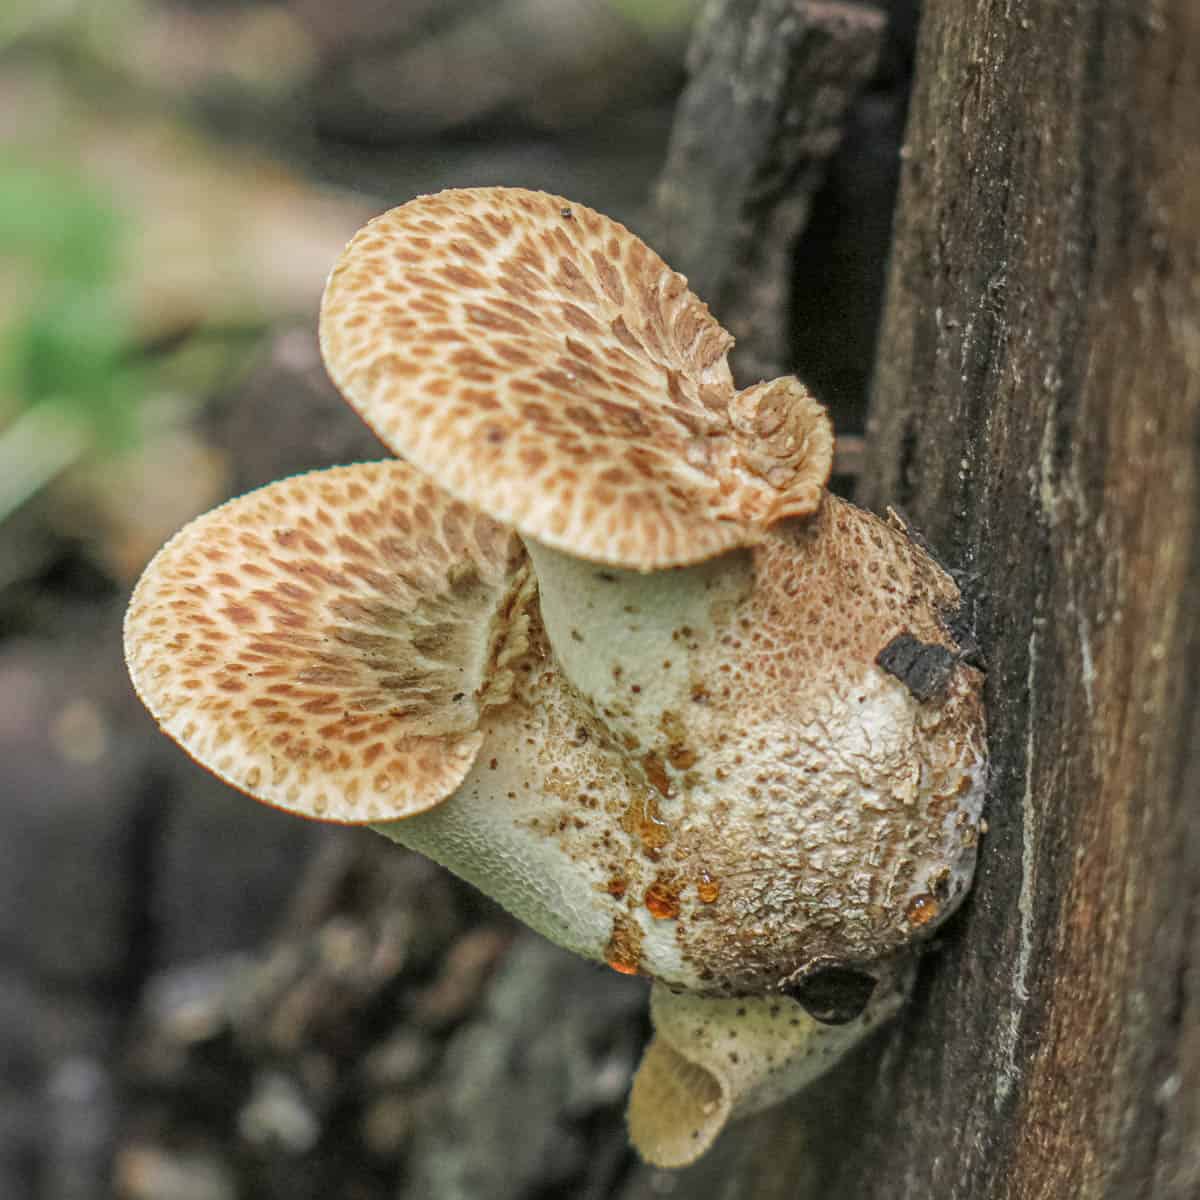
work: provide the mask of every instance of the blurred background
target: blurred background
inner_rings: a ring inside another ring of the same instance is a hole
[[[158,734],[133,697],[121,662],[120,621],[128,591],[151,555],[181,523],[228,497],[293,472],[386,454],[333,393],[318,360],[314,322],[323,278],[347,238],[374,212],[445,186],[501,183],[553,190],[645,229],[699,0],[7,0],[0,7],[0,979],[0,1197],[10,1200],[460,1197],[615,1197],[633,1167],[620,1121],[625,1094],[645,1033],[644,984],[561,958],[463,885],[371,836],[321,830],[258,808],[208,777]],[[883,270],[913,18],[909,4],[875,86],[859,108],[798,252],[807,287],[794,298],[795,354],[844,429],[860,429]]]

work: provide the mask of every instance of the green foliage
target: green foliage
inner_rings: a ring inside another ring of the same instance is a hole
[[[134,442],[148,381],[134,354],[135,332],[118,290],[123,225],[108,199],[69,173],[23,164],[0,166],[0,257],[16,284],[0,317],[0,447],[0,470],[7,466],[5,448],[19,447],[26,460],[23,487],[0,502],[0,520],[82,452],[121,450]],[[72,452],[30,442],[33,430],[42,442],[52,435]],[[28,471],[29,458],[46,463],[44,471]]]
[[[0,167],[0,257],[22,259],[44,272],[48,282],[61,281],[84,285],[102,286],[113,281],[121,223],[112,206],[81,180],[64,172],[30,165],[6,164]]]
[[[700,9],[702,0],[610,0],[610,4],[628,20],[652,35],[677,32],[688,28]]]
[[[128,36],[145,9],[145,0],[0,0],[0,52],[15,44],[32,42],[74,49],[102,59],[110,56]]]
[[[16,397],[18,410],[50,403],[88,432],[103,449],[123,449],[133,442],[138,425],[137,413],[146,391],[144,373],[129,363],[128,327],[105,295],[67,292],[43,300],[15,320],[0,349],[0,375],[8,392]]]

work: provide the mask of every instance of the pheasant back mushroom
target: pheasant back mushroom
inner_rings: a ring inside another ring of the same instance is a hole
[[[189,525],[150,565],[132,600],[125,639],[136,688],[166,731],[224,778],[262,800],[320,819],[363,822],[447,865],[564,947],[656,981],[657,1048],[648,1054],[630,1112],[634,1140],[650,1159],[674,1165],[700,1152],[727,1118],[804,1081],[893,1010],[906,985],[905,957],[959,905],[973,874],[985,771],[981,676],[956,645],[957,586],[897,522],[884,522],[825,492],[833,441],[826,414],[794,378],[736,390],[725,358],[732,341],[676,274],[624,227],[576,203],[517,189],[473,189],[420,198],[372,222],[350,244],[328,283],[320,327],[325,358],[337,385],[403,462],[345,467],[270,486]],[[853,969],[876,984],[850,1020],[836,1024],[806,1000],[808,984],[828,969]],[[696,1136],[648,1122],[662,1087],[720,1098]],[[696,1012],[736,1023],[744,1010],[748,1058],[738,1072],[713,1071],[711,1027]],[[795,1069],[770,1071],[771,1007],[804,1013],[775,1040]]]
[[[590,561],[650,570],[697,562],[753,540],[772,520],[814,512],[832,464],[832,432],[826,414],[792,378],[736,393],[726,357],[733,342],[677,273],[623,226],[579,204],[522,189],[484,188],[448,191],[392,209],[357,233],[330,276],[321,310],[321,341],[328,369],[338,387],[392,451],[418,465],[451,494],[548,546]]]

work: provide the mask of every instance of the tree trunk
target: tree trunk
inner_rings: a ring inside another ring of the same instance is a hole
[[[989,828],[974,895],[926,962],[916,999],[895,1025],[812,1094],[733,1128],[709,1157],[675,1182],[674,1194],[733,1198],[1186,1197],[1200,1195],[1200,762],[1200,632],[1190,594],[1200,582],[1200,6],[1193,0],[1121,5],[1109,0],[928,0],[923,20],[886,310],[877,367],[863,502],[899,505],[965,584],[987,661],[992,763]],[[655,1196],[662,1180],[645,1171],[626,1195]]]

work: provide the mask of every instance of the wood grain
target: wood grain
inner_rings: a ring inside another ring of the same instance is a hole
[[[794,246],[843,134],[848,109],[874,70],[884,33],[884,16],[874,5],[796,0],[711,0],[704,9],[688,54],[689,82],[679,102],[666,163],[658,184],[650,241],[667,262],[687,276],[692,287],[738,341],[730,360],[740,386],[775,377],[790,369],[788,313]]]
[[[736,1127],[673,1193],[759,1200],[829,1196],[864,1198],[1180,1198],[1200,1195],[1200,621],[1195,598],[1200,577],[1200,8],[1191,0],[1132,6],[1096,0],[929,0],[923,21],[862,497],[872,507],[898,502],[963,580],[976,605],[978,635],[989,665],[992,772],[990,827],[974,896],[927,962],[916,1000],[896,1027],[811,1097]],[[649,1173],[633,1184],[629,1198],[656,1195]]]

